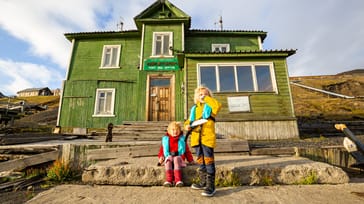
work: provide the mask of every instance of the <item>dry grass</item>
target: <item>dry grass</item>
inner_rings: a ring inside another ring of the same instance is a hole
[[[291,85],[292,94],[296,116],[309,117],[317,117],[343,119],[364,118],[364,98],[348,99],[336,98],[320,93],[311,91],[297,86]],[[297,77],[290,77],[291,81],[298,80],[302,84],[321,89],[328,87],[336,87],[335,93],[337,93],[352,96],[364,96],[364,91],[363,87],[364,81],[364,76],[354,76],[350,75],[336,76],[329,75],[331,76],[319,76]],[[340,83],[340,87],[336,85]]]

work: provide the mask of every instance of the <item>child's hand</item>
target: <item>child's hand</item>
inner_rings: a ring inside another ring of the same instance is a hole
[[[159,160],[159,164],[163,164],[163,163],[165,159],[164,157],[160,157]]]
[[[189,131],[191,129],[190,125],[186,125],[185,128],[186,131]]]

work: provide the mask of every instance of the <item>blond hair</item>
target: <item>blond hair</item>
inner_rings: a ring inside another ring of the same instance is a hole
[[[181,131],[182,131],[181,124],[180,122],[172,121],[174,122],[170,122],[168,126],[167,131],[168,133],[171,129],[175,128]]]
[[[199,97],[199,95],[201,90],[205,90],[207,92],[208,96],[212,97],[212,93],[210,89],[209,88],[202,85],[198,87],[194,90],[194,102],[196,105],[199,100],[200,95]]]

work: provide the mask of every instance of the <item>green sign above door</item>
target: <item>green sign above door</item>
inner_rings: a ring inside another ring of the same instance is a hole
[[[178,70],[179,68],[179,66],[177,58],[149,58],[144,61],[144,70],[155,71],[163,71]]]

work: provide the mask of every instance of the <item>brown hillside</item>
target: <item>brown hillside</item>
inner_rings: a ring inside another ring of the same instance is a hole
[[[364,75],[354,74],[352,75],[337,75],[315,76],[294,77],[290,77],[291,81],[299,82],[301,84],[324,90],[350,96],[355,96],[355,99],[346,99],[334,97],[321,93],[302,88],[291,84],[292,93],[296,117],[319,118],[330,120],[345,120],[360,119],[364,118]]]

